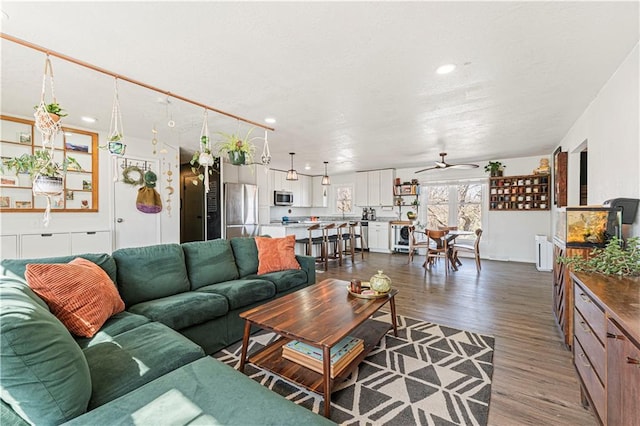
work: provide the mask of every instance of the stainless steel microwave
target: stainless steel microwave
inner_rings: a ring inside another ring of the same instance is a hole
[[[289,206],[293,205],[293,194],[292,192],[284,191],[280,191],[276,190],[275,192],[274,190],[274,205],[279,206]]]

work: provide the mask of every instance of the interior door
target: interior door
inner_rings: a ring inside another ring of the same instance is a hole
[[[202,181],[199,180],[197,176],[187,175],[183,175],[183,199],[181,221],[181,242],[204,241],[204,189]]]
[[[136,210],[136,200],[140,186],[129,185],[122,182],[122,175],[125,165],[138,165],[142,170],[145,165],[160,176],[158,161],[151,161],[128,157],[116,158],[117,180],[113,182],[115,231],[114,239],[115,249],[131,247],[136,247],[160,244],[160,214],[147,214]]]

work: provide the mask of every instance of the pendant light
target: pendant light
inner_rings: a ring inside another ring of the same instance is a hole
[[[294,170],[293,165],[293,156],[296,154],[294,153],[289,153],[291,157],[291,168],[287,173],[286,180],[293,181],[297,181],[298,179],[298,175],[296,170]]]
[[[323,176],[321,181],[321,185],[326,186],[330,185],[330,179],[327,172],[327,167],[328,163],[326,160],[324,163],[325,171],[324,176]]]

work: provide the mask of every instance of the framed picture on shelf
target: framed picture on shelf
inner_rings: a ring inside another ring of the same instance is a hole
[[[73,144],[69,142],[65,142],[65,147],[67,151],[73,151],[89,153],[89,147],[86,145]]]
[[[66,190],[66,200],[74,200],[74,192],[71,190]]]
[[[91,181],[82,180],[82,189],[85,190],[92,190],[92,185]]]
[[[31,144],[31,134],[27,132],[19,132],[17,136],[18,141],[22,144]]]
[[[11,204],[11,198],[8,196],[0,196],[0,208],[10,208]]]
[[[18,184],[18,180],[16,176],[0,176],[0,183],[1,185],[10,186],[17,186]]]
[[[30,201],[15,201],[15,208],[20,209],[31,209],[32,207],[32,202]]]

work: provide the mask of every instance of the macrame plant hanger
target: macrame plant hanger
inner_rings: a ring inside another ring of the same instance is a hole
[[[209,193],[209,167],[214,166],[214,160],[211,149],[211,142],[209,137],[208,120],[208,110],[205,108],[204,113],[203,123],[201,132],[200,139],[201,148],[200,153],[198,160],[199,165],[204,166],[205,170],[204,173],[204,179],[205,193]]]
[[[116,76],[114,83],[114,98],[110,123],[110,128],[108,136],[108,149],[111,154],[120,155],[124,155],[127,146],[124,143],[124,134],[122,122],[122,115],[119,102],[118,79]]]
[[[63,191],[62,181],[59,179],[49,179],[44,173],[49,166],[53,162],[54,150],[54,140],[57,134],[61,129],[61,118],[58,114],[49,113],[45,99],[47,77],[49,77],[52,100],[52,104],[57,104],[54,88],[54,77],[51,62],[47,54],[45,62],[40,103],[36,108],[34,115],[36,128],[41,132],[42,138],[43,154],[48,150],[48,158],[46,162],[34,176],[32,188],[34,195],[41,195],[46,197],[47,203],[43,218],[43,226],[48,227],[50,221],[51,207],[51,197],[61,195]]]
[[[271,160],[271,156],[269,147],[268,142],[268,132],[266,129],[265,132],[263,151],[261,157],[261,162],[265,169],[265,173],[268,173]]]

